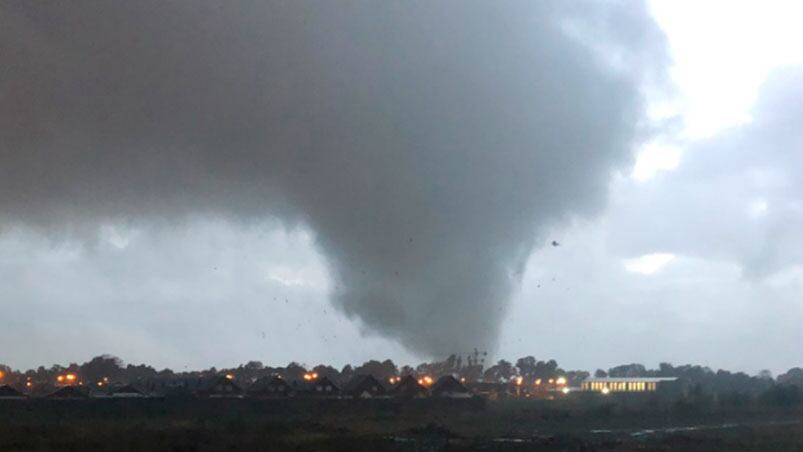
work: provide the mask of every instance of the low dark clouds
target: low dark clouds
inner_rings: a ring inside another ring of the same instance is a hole
[[[20,224],[57,234],[66,230],[92,231],[105,222],[160,222],[212,216],[248,220],[274,216],[309,227],[331,268],[333,301],[344,313],[362,319],[370,330],[396,339],[414,351],[436,355],[478,347],[493,349],[509,296],[542,228],[564,217],[598,212],[604,204],[610,172],[629,163],[643,115],[642,82],[662,78],[664,41],[641,4],[567,5],[561,2],[357,2],[144,2],[3,3],[0,7],[0,218],[4,225]]]

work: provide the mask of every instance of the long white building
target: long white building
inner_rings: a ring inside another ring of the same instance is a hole
[[[606,377],[601,378],[597,377],[588,377],[581,385],[582,390],[605,393],[614,392],[653,392],[657,390],[662,386],[668,383],[677,381],[676,377],[630,377],[626,378]]]

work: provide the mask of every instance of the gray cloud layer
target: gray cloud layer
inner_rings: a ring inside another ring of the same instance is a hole
[[[359,2],[143,2],[3,3],[0,8],[0,221],[57,232],[94,229],[105,221],[173,221],[213,215],[249,220],[271,215],[310,227],[334,277],[333,301],[346,315],[360,317],[372,331],[397,339],[413,351],[436,355],[478,347],[493,349],[507,301],[540,232],[549,224],[568,215],[595,213],[603,206],[610,172],[629,162],[644,108],[640,88],[645,79],[660,79],[665,61],[663,40],[641,4],[570,5],[560,2]]]
[[[624,190],[614,209],[613,243],[618,252],[628,255],[637,255],[653,252],[670,252],[694,257],[737,262],[747,279],[760,279],[797,265],[803,265],[803,132],[800,126],[803,115],[803,68],[791,68],[776,72],[765,84],[752,114],[752,123],[724,131],[713,138],[692,144],[686,151],[678,170],[661,176],[640,187]]]

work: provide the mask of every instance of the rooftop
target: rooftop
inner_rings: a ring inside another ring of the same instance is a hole
[[[664,382],[673,381],[677,380],[677,377],[589,377],[584,380],[584,382]]]

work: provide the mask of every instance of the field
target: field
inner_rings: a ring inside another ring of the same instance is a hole
[[[247,450],[343,451],[358,450],[386,451],[493,450],[626,450],[743,451],[754,450],[803,451],[803,411],[749,408],[725,411],[699,411],[669,407],[638,406],[615,400],[567,400],[553,401],[519,400],[498,401],[472,400],[250,400],[228,399],[51,400],[0,401],[0,451],[137,451],[141,450],[190,451]]]

